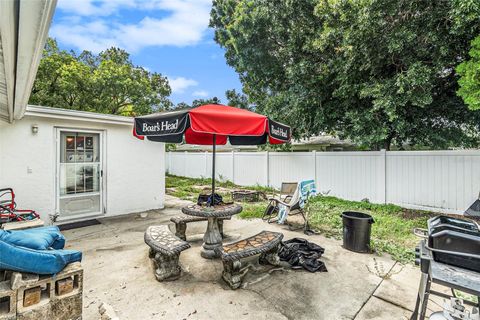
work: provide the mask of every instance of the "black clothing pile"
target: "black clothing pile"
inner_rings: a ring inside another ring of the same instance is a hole
[[[197,203],[199,205],[206,205],[211,206],[212,204],[212,195],[210,194],[201,194],[198,196]],[[217,205],[224,204],[222,196],[217,193],[215,193],[213,197],[213,205]]]
[[[301,238],[294,238],[283,242],[279,252],[280,261],[285,261],[289,263],[293,269],[299,269],[303,268],[311,272],[327,272],[327,268],[323,262],[318,260],[321,257],[325,250],[320,246],[305,239]]]

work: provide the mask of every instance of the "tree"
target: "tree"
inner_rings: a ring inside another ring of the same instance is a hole
[[[221,100],[216,97],[212,97],[214,98],[204,99],[197,99],[193,100],[192,105],[192,107],[197,107],[202,105],[213,104],[221,104]]]
[[[460,77],[459,81],[460,88],[457,92],[459,96],[463,98],[464,102],[468,105],[470,109],[475,110],[480,109],[480,36],[477,36],[472,42],[470,51],[469,52],[470,59],[459,64],[456,70]]]
[[[228,101],[228,105],[230,106],[248,110],[253,111],[254,107],[250,104],[249,103],[248,98],[245,94],[241,93],[237,93],[235,89],[231,89],[233,90],[227,90],[225,93],[226,97]]]
[[[183,109],[190,108],[192,107],[188,104],[184,102],[182,102],[178,103],[175,107],[175,109]]]
[[[268,0],[214,0],[210,24],[215,30],[215,41],[226,49],[226,60],[238,73],[245,92],[256,106],[257,111],[294,125],[294,135],[309,136],[324,132],[347,138],[372,149],[401,147],[405,144],[435,148],[446,148],[452,146],[477,146],[480,114],[470,111],[455,93],[458,88],[455,66],[466,58],[470,40],[480,32],[480,2],[470,0],[437,1],[433,0],[369,0],[365,1],[327,0],[272,1]]]
[[[44,51],[32,92],[30,103],[55,107],[104,113],[128,115],[132,116],[150,113],[154,111],[169,109],[172,103],[167,99],[171,92],[167,78],[156,72],[150,72],[140,66],[134,66],[128,53],[121,49],[112,47],[96,55],[86,51],[77,56],[74,52],[69,52],[59,49],[55,39],[48,39]]]

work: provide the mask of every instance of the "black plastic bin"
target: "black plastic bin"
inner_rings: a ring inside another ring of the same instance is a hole
[[[371,230],[371,226],[374,222],[373,218],[369,215],[364,213],[358,212],[347,211],[342,213],[343,227],[343,247],[348,250],[361,253],[371,253],[370,242]]]

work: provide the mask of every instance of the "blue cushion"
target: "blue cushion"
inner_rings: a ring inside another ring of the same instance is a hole
[[[51,274],[55,274],[61,271],[67,264],[75,262],[80,262],[82,258],[82,253],[75,250],[35,250],[23,247],[16,246],[0,240],[0,269],[4,269],[22,272],[47,275]]]
[[[54,242],[52,243],[51,243],[50,247],[54,249],[63,249],[65,245],[66,240],[64,236],[60,231],[59,227],[57,226],[48,226],[44,227],[40,227],[24,230],[21,231],[37,233],[38,232],[49,232],[54,233],[56,234],[56,238]]]
[[[23,230],[14,230],[10,231],[0,230],[0,240],[1,240],[14,245],[38,250],[45,250],[49,248],[59,249],[63,249],[65,243],[65,239],[64,237],[56,226],[51,226],[47,227],[42,227]]]

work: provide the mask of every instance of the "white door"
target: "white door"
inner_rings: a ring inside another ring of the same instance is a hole
[[[76,219],[84,217],[103,213],[103,160],[102,162],[103,154],[102,143],[103,133],[100,131],[78,131],[63,129],[58,129],[57,132],[57,192],[57,211],[59,220]]]

